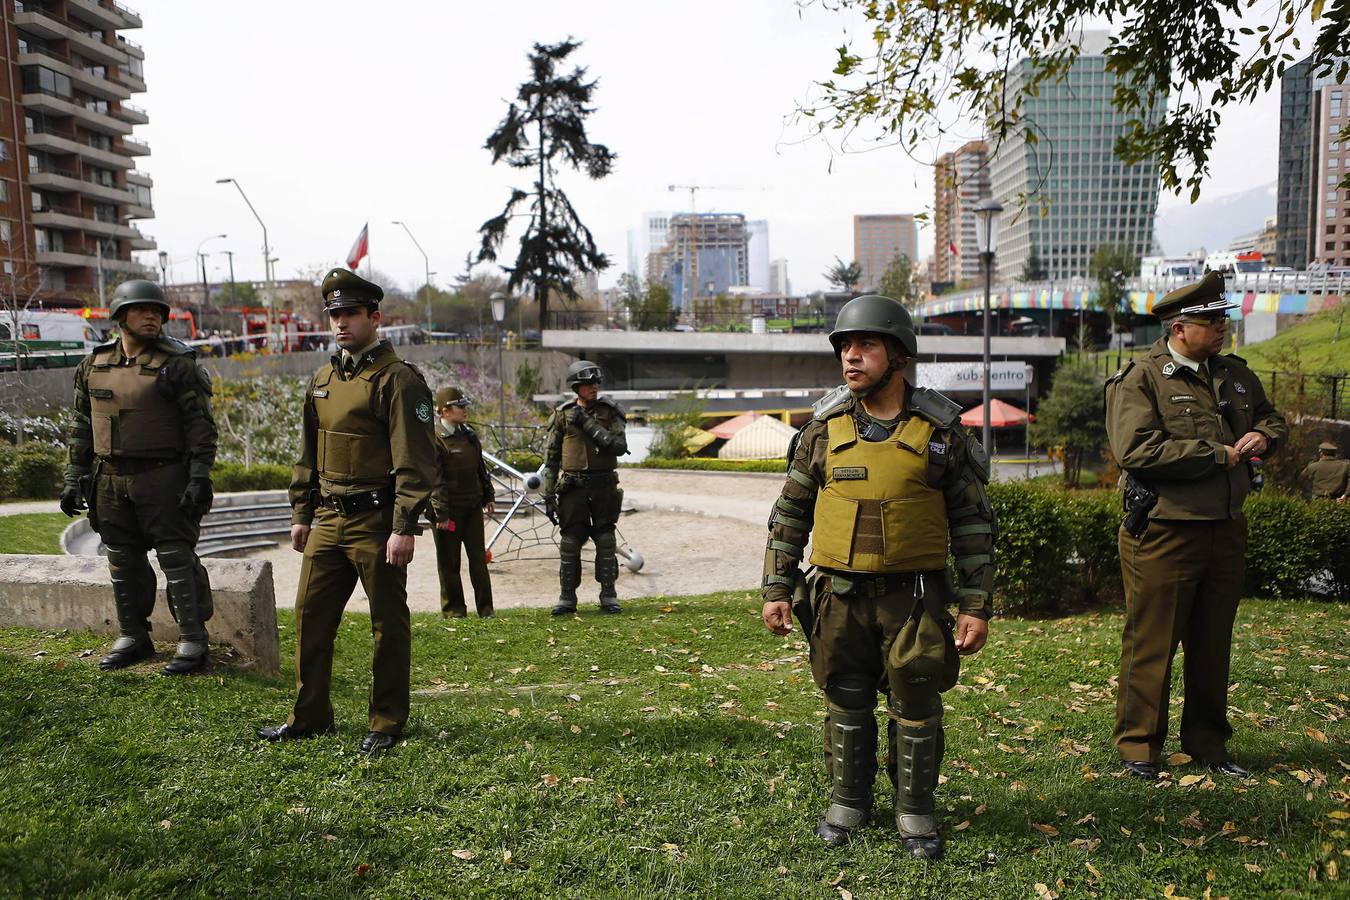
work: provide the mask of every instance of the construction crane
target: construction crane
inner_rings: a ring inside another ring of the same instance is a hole
[[[693,310],[698,294],[698,279],[697,232],[698,222],[696,208],[696,193],[701,190],[762,191],[767,188],[752,186],[747,187],[707,185],[672,185],[667,186],[669,191],[688,190],[690,197],[690,271],[687,279],[690,285],[690,297],[688,309]]]

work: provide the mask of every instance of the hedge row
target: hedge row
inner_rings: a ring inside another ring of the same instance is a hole
[[[1053,612],[1069,607],[1110,603],[1122,595],[1118,549],[1119,524],[1122,514],[1119,492],[1107,490],[1075,491],[1022,481],[993,483],[988,491],[999,522],[995,593],[999,610]],[[1302,598],[1312,591],[1350,601],[1350,504],[1313,501],[1269,491],[1251,496],[1244,507],[1248,522],[1245,596]]]
[[[28,441],[21,450],[7,443],[0,443],[0,499],[6,500],[27,499],[54,499],[58,497],[62,486],[67,455],[66,449]]]
[[[688,458],[663,458],[649,457],[632,467],[639,468],[735,472],[765,472],[785,474],[785,462],[781,459],[757,460],[726,460],[715,458],[692,457]]]

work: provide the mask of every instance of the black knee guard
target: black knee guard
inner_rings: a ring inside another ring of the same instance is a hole
[[[935,796],[939,771],[945,747],[940,697],[923,710],[890,708],[896,726],[891,732],[899,743],[891,752],[894,756],[897,795],[896,806],[897,825],[903,837],[909,838],[936,835]],[[924,717],[910,718],[916,712]]]
[[[139,636],[148,633],[150,629],[149,619],[155,600],[156,582],[145,551],[108,546],[107,556],[115,609],[121,633],[126,636]]]
[[[559,539],[560,566],[559,571],[562,596],[575,598],[575,593],[581,581],[581,561],[580,554],[583,541],[576,534],[562,533]]]
[[[156,551],[161,568],[165,574],[171,610],[179,625],[182,640],[204,644],[206,638],[204,623],[210,616],[209,584],[203,584],[204,571],[191,547],[185,543],[173,543],[160,546]]]
[[[831,782],[831,795],[824,822],[839,828],[854,828],[865,824],[870,814],[876,768],[877,725],[875,716],[876,690],[874,682],[861,676],[830,679],[825,692],[829,702],[826,734]]]
[[[617,548],[616,535],[613,526],[595,531],[592,538],[595,548],[595,578],[600,585],[611,593],[618,576]]]

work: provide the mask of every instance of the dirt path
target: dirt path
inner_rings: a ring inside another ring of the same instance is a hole
[[[618,523],[625,543],[644,555],[645,565],[636,575],[622,566],[617,588],[620,598],[707,593],[722,590],[754,590],[759,588],[768,512],[782,485],[782,476],[625,470],[620,475],[625,494],[625,505],[637,508]],[[548,607],[557,600],[557,548],[545,546],[534,551],[543,558],[495,561],[490,568],[496,607]],[[409,604],[414,611],[439,610],[439,585],[431,535],[420,536],[409,572]],[[278,607],[293,607],[301,555],[280,547],[254,557],[272,560]],[[593,603],[599,590],[592,577],[592,555],[589,543],[583,553],[583,583],[579,594],[582,604]],[[349,609],[367,609],[365,594],[358,585]],[[472,596],[465,566],[461,573],[467,598]]]

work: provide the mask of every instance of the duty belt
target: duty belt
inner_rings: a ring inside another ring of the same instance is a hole
[[[821,569],[819,574],[848,583],[852,586],[846,593],[858,596],[874,598],[897,592],[911,593],[921,598],[930,591],[924,582],[945,576],[941,570],[928,572],[879,573],[875,574],[850,572]]]
[[[588,480],[617,479],[617,473],[613,471],[593,472],[580,470],[578,471],[562,471],[562,477],[575,480]]]
[[[339,515],[346,516],[372,510],[392,507],[393,493],[391,489],[379,489],[342,495],[336,494],[320,495],[320,506],[336,511]]]
[[[181,459],[177,457],[157,459],[120,457],[104,457],[100,460],[106,474],[123,476],[143,473],[169,465],[181,463]]]

